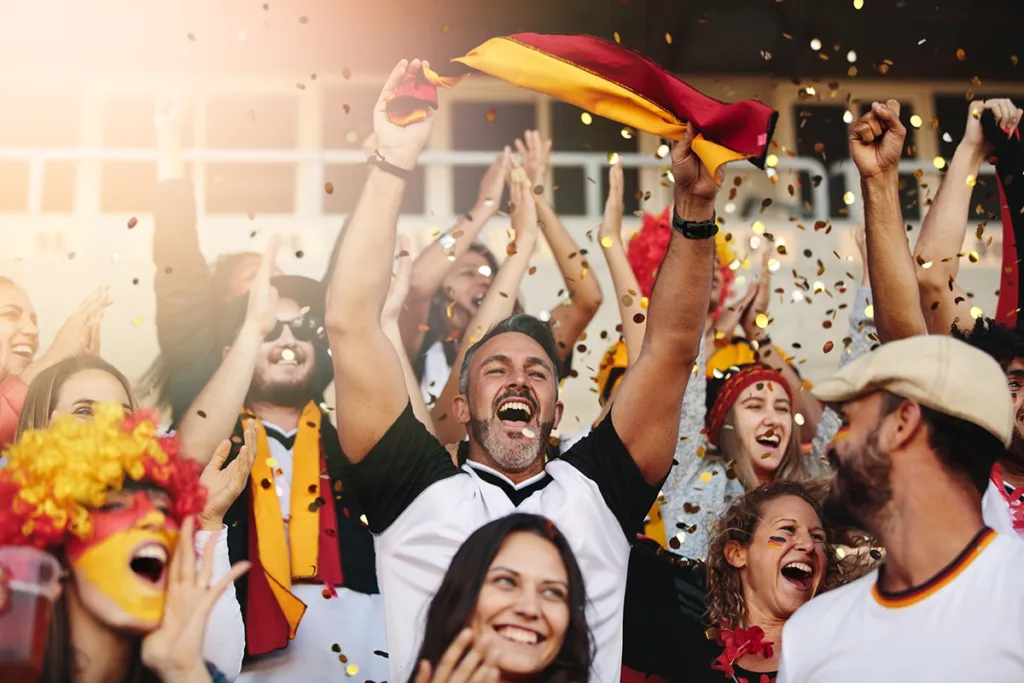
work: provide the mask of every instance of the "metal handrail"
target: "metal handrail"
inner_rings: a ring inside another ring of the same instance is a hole
[[[155,162],[158,157],[156,150],[147,148],[0,148],[0,160],[27,161],[29,165],[29,210],[34,213],[40,211],[45,163],[55,161],[92,162]],[[188,149],[183,151],[184,161],[202,163],[276,163],[309,165],[316,171],[312,177],[323,177],[323,165],[355,165],[365,163],[365,153],[359,149]],[[806,172],[821,176],[822,182],[812,186],[812,209],[815,219],[827,219],[829,211],[829,175],[824,164],[812,158],[780,156],[775,171]],[[420,164],[426,166],[489,166],[493,161],[496,153],[488,151],[425,150],[420,157]],[[608,165],[607,154],[592,152],[556,152],[550,155],[550,166],[561,168],[579,167],[589,178],[597,178]],[[670,159],[639,153],[619,153],[622,165],[627,168],[661,168],[670,166]],[[596,218],[602,214],[604,201],[599,184],[584,183],[586,216]]]

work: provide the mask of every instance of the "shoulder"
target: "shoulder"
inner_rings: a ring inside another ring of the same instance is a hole
[[[790,643],[792,637],[812,637],[816,634],[828,639],[831,625],[844,622],[849,609],[870,598],[870,592],[877,578],[877,569],[850,583],[817,596],[800,608],[784,625],[784,643]]]

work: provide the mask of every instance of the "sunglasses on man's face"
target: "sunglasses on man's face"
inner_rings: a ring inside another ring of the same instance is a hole
[[[284,321],[278,320],[273,328],[264,338],[264,342],[275,342],[281,335],[285,327],[289,328],[293,337],[298,341],[305,342],[310,342],[323,337],[323,327],[321,322],[312,316],[306,315],[301,315],[289,321]]]

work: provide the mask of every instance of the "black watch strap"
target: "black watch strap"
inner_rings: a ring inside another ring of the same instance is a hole
[[[394,165],[389,162],[380,154],[379,150],[375,150],[367,160],[367,164],[375,166],[385,172],[395,176],[405,181],[409,180],[411,176],[411,171]]]
[[[710,220],[693,222],[684,220],[678,216],[673,208],[672,219],[672,228],[688,239],[706,239],[714,237],[718,233],[719,229],[716,220],[716,213],[713,214]]]

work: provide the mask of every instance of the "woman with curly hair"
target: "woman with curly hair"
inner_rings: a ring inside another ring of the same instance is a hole
[[[820,591],[836,586],[843,577],[836,554],[830,543],[832,534],[822,520],[817,487],[796,482],[779,481],[751,490],[734,502],[716,523],[706,563],[681,560],[663,551],[633,554],[630,567],[631,582],[642,576],[646,591],[627,596],[625,631],[642,630],[632,641],[636,647],[624,651],[624,664],[633,670],[660,677],[672,682],[713,683],[724,681],[767,683],[774,681],[778,667],[783,625],[791,615]],[[631,609],[630,599],[640,600],[659,614]]]
[[[204,661],[202,650],[207,619],[218,598],[248,567],[240,562],[211,587],[214,545],[209,544],[197,572],[193,554],[194,517],[205,507],[206,491],[200,484],[198,465],[180,456],[175,439],[158,436],[154,415],[139,412],[126,416],[122,405],[97,403],[91,421],[60,415],[47,428],[27,430],[7,452],[8,466],[0,471],[0,545],[30,546],[52,553],[64,570],[62,595],[54,605],[41,680],[45,683],[136,682],[212,683],[226,680],[218,670]]]
[[[458,550],[428,610],[424,639],[417,658],[418,664],[408,683],[450,683],[467,680],[494,683],[511,680],[538,683],[588,683],[593,655],[592,641],[585,614],[586,596],[581,570],[566,539],[551,521],[539,515],[516,513],[486,524],[471,535]]]

